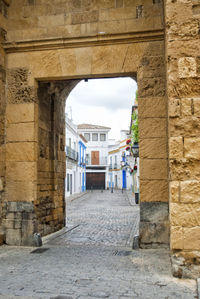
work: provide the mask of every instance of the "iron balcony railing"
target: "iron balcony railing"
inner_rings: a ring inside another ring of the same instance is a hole
[[[66,146],[66,156],[71,159],[77,161],[78,161],[78,152],[77,152],[70,147],[68,146]]]
[[[107,166],[107,157],[99,157],[99,159],[92,159],[91,156],[87,156],[86,159],[86,165],[94,165]]]
[[[109,170],[114,169],[119,169],[121,167],[116,163],[112,164],[109,164]]]

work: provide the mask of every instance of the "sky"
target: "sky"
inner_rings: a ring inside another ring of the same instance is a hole
[[[66,111],[69,117],[72,115],[73,122],[76,124],[80,124],[84,123],[104,126],[112,128],[109,134],[109,139],[113,139],[120,140],[120,130],[129,129],[131,118],[131,108],[134,104],[135,94],[137,89],[137,85],[135,81],[128,77],[124,78],[95,79],[89,79],[86,83],[83,79],[80,83],[79,82],[69,95],[66,102]]]

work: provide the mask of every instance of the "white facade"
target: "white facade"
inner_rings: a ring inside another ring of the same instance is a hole
[[[85,171],[83,167],[78,162],[79,141],[81,140],[84,144],[84,142],[79,135],[77,129],[77,125],[74,124],[73,121],[66,116],[66,172],[65,191],[66,197],[68,197],[74,194],[82,192],[82,188],[83,180],[82,178]]]
[[[106,189],[108,186],[108,144],[109,146],[108,137],[108,133],[110,130],[110,128],[96,125],[84,124],[80,124],[82,125],[78,125],[78,133],[83,135],[85,137],[87,141],[86,158],[86,177],[89,177],[88,173],[91,174],[96,174],[100,173],[105,174],[105,184],[104,188]]]
[[[132,190],[134,193],[136,189],[139,189],[139,158],[136,158],[132,157],[128,151],[126,151],[126,147],[127,147],[126,141],[130,138],[129,132],[124,130],[122,131],[121,132],[121,141],[115,142],[110,142],[109,149],[108,157],[109,161],[109,187],[111,188],[112,187],[118,189],[122,189]],[[131,173],[131,169],[133,169],[135,164],[136,166],[137,164],[137,169],[138,170]],[[123,168],[122,165],[126,165]]]

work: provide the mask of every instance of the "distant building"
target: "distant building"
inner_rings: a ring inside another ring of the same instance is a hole
[[[133,174],[130,170],[134,168],[134,165],[138,166],[139,158],[136,159],[130,155],[130,152],[126,151],[127,146],[126,142],[130,137],[129,131],[127,130],[121,130],[120,133],[121,140],[119,141],[114,141],[110,142],[108,155],[109,165],[109,187],[111,188],[133,190],[134,184],[133,178]],[[137,169],[136,173],[140,173],[138,171]]]
[[[86,191],[86,145],[87,141],[82,134],[79,135],[78,148],[79,146],[78,155],[78,168],[79,186],[79,191],[82,192]]]
[[[83,136],[80,136],[77,130],[77,125],[75,125],[71,119],[66,116],[66,184],[65,189],[66,197],[69,197],[71,195],[85,191],[86,181],[85,177],[86,177],[85,157],[86,153],[86,144],[87,142]]]
[[[86,158],[86,189],[106,189],[108,186],[108,159],[107,161],[108,155],[108,133],[111,128],[102,126],[97,125],[85,124],[79,124],[78,127],[78,133],[83,135],[87,141]]]

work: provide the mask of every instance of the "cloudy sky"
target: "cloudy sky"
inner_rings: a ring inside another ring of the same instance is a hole
[[[70,117],[70,115],[72,110],[72,118],[75,124],[87,123],[111,127],[111,130],[109,134],[109,138],[120,139],[120,129],[129,129],[131,118],[131,108],[134,103],[135,94],[137,87],[136,82],[130,78],[113,78],[111,79],[91,79],[86,82],[83,80],[74,88],[68,97],[66,103],[66,111]]]

